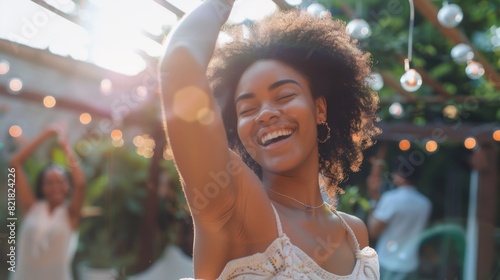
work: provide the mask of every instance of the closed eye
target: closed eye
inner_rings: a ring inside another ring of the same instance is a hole
[[[291,94],[287,94],[276,99],[278,101],[286,101],[290,99],[295,96],[297,95],[294,93],[289,93]]]
[[[248,108],[250,109],[241,110],[239,113],[239,115],[247,115],[251,113],[253,111],[257,109],[253,108]]]

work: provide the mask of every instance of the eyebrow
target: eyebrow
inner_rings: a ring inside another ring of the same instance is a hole
[[[285,79],[274,82],[268,88],[269,91],[273,90],[285,84],[291,83],[296,85],[300,87],[300,85],[297,81],[290,79]],[[243,93],[236,98],[234,104],[238,103],[238,102],[246,99],[250,99],[255,97],[255,94],[253,93]]]
[[[268,88],[269,91],[273,90],[285,84],[290,83],[294,84],[300,87],[300,85],[297,81],[290,79],[282,79],[284,80],[280,80],[270,85]]]

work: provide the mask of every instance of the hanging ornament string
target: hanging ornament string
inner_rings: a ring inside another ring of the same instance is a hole
[[[325,202],[321,203],[320,205],[314,206],[304,203],[290,196],[283,194],[280,193],[269,188],[266,188],[270,191],[281,196],[292,200],[302,205],[306,208],[307,211],[313,211],[313,210],[321,207],[328,203]]]
[[[410,8],[409,32],[408,39],[408,55],[405,61],[405,72],[400,80],[401,85],[403,89],[409,92],[413,92],[419,89],[422,84],[422,78],[420,74],[416,70],[412,68],[413,66],[411,62],[412,60],[412,44],[413,40],[414,18],[414,9],[413,0],[409,0]]]
[[[408,57],[407,55],[408,60],[408,64],[409,65],[405,65],[405,70],[407,71],[411,68],[412,54],[413,31],[414,27],[414,7],[413,0],[409,0],[410,6],[410,12],[409,29],[408,48]]]

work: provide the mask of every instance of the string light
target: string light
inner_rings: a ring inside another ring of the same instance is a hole
[[[356,4],[356,10],[354,18],[346,25],[346,29],[350,36],[355,39],[362,40],[366,39],[371,36],[371,29],[369,25],[364,19],[360,18],[362,11],[362,4],[361,0],[358,0]]]
[[[391,104],[389,108],[389,112],[392,116],[396,118],[400,118],[403,117],[404,111],[404,109],[401,103],[397,102],[395,102]]]
[[[437,150],[438,146],[437,142],[433,140],[428,140],[430,141],[427,141],[425,145],[425,149],[429,152],[433,153],[434,152]]]
[[[4,60],[1,60],[0,63],[0,75],[4,75],[8,73],[10,69],[10,65],[8,61]]]
[[[493,139],[496,141],[500,141],[500,128],[499,130],[495,130],[492,135]]]
[[[422,78],[420,74],[416,70],[412,69],[411,61],[412,59],[412,44],[413,38],[414,16],[414,9],[413,0],[409,0],[410,6],[410,17],[409,26],[408,49],[408,57],[405,61],[405,72],[400,79],[400,83],[403,88],[404,89],[409,92],[415,92],[421,87],[422,83]]]
[[[368,23],[363,19],[359,18],[356,18],[352,20],[346,25],[346,29],[352,38],[353,38],[361,40],[366,39],[371,36],[371,29]]]
[[[318,17],[322,17],[326,15],[327,14],[327,10],[322,4],[318,3],[313,3],[306,8],[307,12],[313,15]]]
[[[113,85],[112,87],[112,82],[108,79],[102,79],[100,83],[100,90],[103,95],[109,95],[111,92]]]
[[[448,105],[444,107],[442,111],[443,115],[444,116],[449,119],[456,119],[458,116],[458,110],[456,106],[452,105]]]
[[[118,129],[115,129],[111,132],[111,136],[112,140],[118,140],[122,139],[123,135],[122,131]]]
[[[12,125],[9,129],[9,135],[12,137],[16,138],[21,136],[23,132],[21,127],[17,125]]]
[[[372,72],[366,79],[366,81],[368,85],[372,90],[377,91],[378,91],[383,88],[384,84],[383,78],[382,75],[376,72]]]
[[[45,96],[43,100],[43,105],[47,108],[53,108],[56,104],[56,99],[52,96]]]
[[[449,5],[447,1],[445,1],[442,8],[438,11],[437,17],[440,24],[444,26],[445,27],[452,28],[458,26],[461,22],[463,18],[463,13],[461,9],[458,5],[454,4],[450,4]]]
[[[465,148],[470,149],[474,149],[476,147],[477,143],[476,139],[472,137],[469,137],[465,139],[464,144]]]
[[[405,139],[404,139],[399,142],[399,149],[402,151],[406,151],[410,149],[411,145],[410,141],[409,141]]]
[[[91,122],[92,118],[90,114],[88,113],[83,113],[81,114],[79,119],[82,124],[89,124]]]
[[[466,75],[471,79],[478,79],[482,77],[484,75],[485,71],[482,65],[482,64],[479,63],[474,61],[469,61],[467,66],[465,70]]]
[[[301,5],[303,1],[301,0],[285,0],[286,3],[292,6],[297,6]]]
[[[9,83],[9,87],[12,93],[16,94],[22,89],[23,85],[22,81],[21,80],[17,78],[12,78]]]
[[[452,48],[452,49],[450,54],[452,58],[456,63],[460,64],[464,64],[468,62],[474,58],[474,53],[469,45],[461,43],[456,45]]]

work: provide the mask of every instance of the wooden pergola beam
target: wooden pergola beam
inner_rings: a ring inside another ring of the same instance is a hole
[[[474,52],[475,60],[482,64],[484,68],[485,72],[485,77],[491,81],[492,81],[496,89],[500,92],[500,75],[496,71],[494,67],[490,65],[490,62],[480,53],[474,49],[467,37],[456,28],[447,28],[442,26],[439,22],[437,18],[438,9],[433,3],[428,0],[419,0],[414,2],[415,6],[425,18],[429,21],[446,37],[455,44],[463,43],[468,45],[472,48]]]
[[[456,95],[449,98],[444,98],[441,96],[423,96],[413,100],[405,100],[405,103],[410,104],[408,103],[413,103],[421,102],[425,104],[442,104],[446,102],[452,101],[453,103],[460,104],[468,104],[472,103],[477,104],[481,104],[495,102],[500,105],[500,99],[494,100],[478,97],[460,95]],[[381,98],[380,101],[381,104],[390,104],[396,101],[398,101],[397,98],[389,97]]]
[[[179,18],[181,18],[183,17],[185,13],[180,9],[176,6],[172,4],[165,0],[153,0],[157,3],[173,13]]]
[[[378,125],[383,131],[381,135],[377,136],[377,140],[394,141],[398,141],[404,139],[411,141],[416,141],[433,140],[437,142],[463,142],[468,137],[475,137],[478,143],[494,143],[492,133],[499,128],[497,123],[476,124],[462,123],[458,120],[456,122],[452,123],[431,124],[423,125],[424,126],[405,123],[394,123],[380,122]]]

